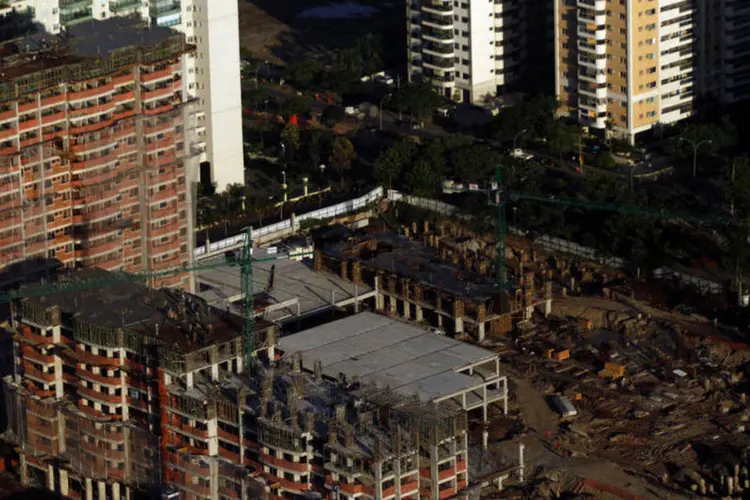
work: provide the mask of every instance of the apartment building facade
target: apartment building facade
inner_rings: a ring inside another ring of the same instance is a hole
[[[188,171],[194,156],[192,149],[195,116],[184,89],[187,55],[194,50],[179,33],[167,28],[140,29],[119,20],[91,23],[74,27],[64,36],[36,35],[0,46],[4,61],[0,85],[0,255],[3,263],[0,280],[6,287],[61,265],[68,268],[94,267],[135,272],[150,272],[184,266],[190,262],[192,224]],[[189,287],[189,277],[183,275],[161,278],[155,285]]]
[[[593,130],[634,141],[636,134],[674,124],[694,115],[699,97],[712,96],[718,103],[728,104],[747,97],[750,81],[750,52],[747,29],[750,25],[750,4],[730,0],[708,1],[664,0],[557,0],[555,4],[555,54],[556,94],[562,105],[562,112]]]
[[[504,93],[520,82],[528,58],[527,39],[529,3],[507,0],[410,0],[407,4],[408,73],[411,79],[420,78],[430,82],[440,94],[459,102],[482,103],[488,98]]]
[[[704,69],[699,76],[700,80],[700,87],[705,95],[713,101],[729,105],[742,100],[750,99],[750,3],[740,0],[700,0],[698,3],[703,23],[699,30],[699,37],[705,41],[698,53],[700,64]]]
[[[185,34],[188,43],[196,45],[197,50],[188,55],[186,71],[183,76],[187,98],[197,98],[198,110],[196,132],[200,140],[201,180],[209,180],[220,190],[233,183],[244,184],[244,152],[243,154],[238,3],[233,0],[8,0],[0,3],[0,16],[12,10],[23,11],[30,8],[38,22],[42,24],[47,32],[55,34],[87,22],[137,14],[154,26],[171,27]]]

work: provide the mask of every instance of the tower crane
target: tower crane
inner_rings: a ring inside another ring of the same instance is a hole
[[[128,273],[120,271],[110,273],[108,276],[72,281],[59,281],[51,283],[41,284],[8,292],[0,295],[0,303],[7,302],[28,297],[34,297],[105,286],[123,282],[143,282],[148,283],[155,278],[160,278],[172,276],[179,274],[223,267],[239,267],[241,282],[241,296],[243,323],[243,357],[248,366],[252,359],[255,343],[255,318],[253,284],[253,264],[257,262],[263,262],[289,258],[309,256],[312,252],[303,252],[286,255],[282,254],[259,258],[253,258],[252,235],[252,228],[247,227],[244,244],[238,257],[226,255],[194,265],[144,273]]]
[[[699,216],[687,213],[668,212],[662,209],[656,209],[631,205],[591,201],[579,198],[569,198],[553,196],[543,196],[527,193],[507,190],[503,189],[501,170],[499,164],[495,168],[495,180],[491,183],[489,188],[482,188],[476,184],[458,184],[448,180],[443,183],[443,192],[448,194],[459,193],[487,193],[491,195],[490,203],[495,209],[496,254],[495,259],[495,287],[503,289],[508,289],[510,285],[507,275],[506,250],[507,224],[505,207],[508,202],[527,201],[593,210],[608,211],[628,215],[667,220],[677,220],[723,226],[735,225],[738,221],[727,218]]]

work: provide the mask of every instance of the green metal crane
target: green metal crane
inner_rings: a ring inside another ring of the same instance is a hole
[[[507,191],[503,189],[501,170],[499,164],[495,168],[495,180],[491,185],[490,189],[484,189],[475,184],[465,184],[444,183],[443,191],[447,193],[492,193],[495,199],[490,202],[495,208],[495,223],[496,251],[495,264],[496,268],[495,279],[495,287],[507,290],[511,285],[507,277],[506,252],[507,224],[505,208],[508,201],[528,201],[594,210],[598,210],[616,212],[621,214],[660,219],[677,220],[727,226],[738,224],[736,220],[727,218],[699,216],[687,213],[671,212],[630,205],[591,201],[584,199],[569,198],[552,196],[548,197],[515,191]]]
[[[28,297],[35,297],[99,287],[125,282],[140,282],[147,283],[151,280],[185,273],[224,267],[239,267],[241,283],[241,296],[243,323],[243,347],[246,366],[251,362],[255,346],[255,319],[253,283],[253,263],[270,261],[288,258],[308,256],[313,252],[304,252],[286,255],[276,255],[257,259],[253,258],[252,229],[247,227],[245,240],[239,258],[226,254],[215,259],[194,265],[147,273],[138,273],[114,272],[101,277],[76,281],[59,281],[51,283],[39,284],[6,293],[0,295],[0,303],[7,302]]]

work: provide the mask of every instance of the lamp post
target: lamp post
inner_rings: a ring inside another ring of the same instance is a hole
[[[259,87],[259,73],[260,69],[269,64],[269,60],[265,60],[264,62],[259,65],[255,72],[255,89],[257,90]]]
[[[697,142],[683,137],[680,137],[679,139],[690,144],[693,148],[693,170],[692,172],[694,180],[697,175],[697,155],[699,147],[704,144],[711,144],[712,140],[709,139],[700,141]]]
[[[321,183],[319,191],[319,209],[322,208],[322,194],[323,190],[324,172],[326,168],[326,164],[320,164],[319,167],[321,175]]]
[[[392,97],[392,93],[387,93],[381,100],[379,106],[379,130],[382,131],[383,129],[383,118],[382,109],[384,102]]]
[[[515,152],[516,148],[517,140],[520,136],[526,132],[527,132],[527,129],[522,129],[514,136],[513,145],[513,149]]]

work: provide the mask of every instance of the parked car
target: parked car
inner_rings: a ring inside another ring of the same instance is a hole
[[[512,151],[510,155],[512,157],[527,161],[532,159],[535,157],[530,153],[523,151],[525,150],[519,149],[517,148]]]

